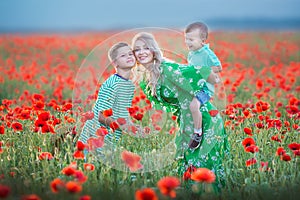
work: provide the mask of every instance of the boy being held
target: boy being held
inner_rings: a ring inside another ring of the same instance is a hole
[[[114,121],[119,126],[117,127],[126,128],[119,124],[118,124],[116,119],[123,118],[128,121],[129,115],[127,108],[131,107],[135,87],[131,80],[129,80],[131,73],[131,69],[135,66],[136,62],[134,55],[130,46],[127,43],[121,42],[116,44],[111,47],[108,53],[109,58],[116,70],[116,73],[112,75],[104,82],[100,88],[97,99],[95,103],[93,108],[94,118],[90,120],[87,120],[78,140],[86,143],[90,137],[97,138],[96,132],[99,128],[103,126],[108,130],[110,130],[110,126]],[[122,134],[122,130],[119,128],[112,132],[108,133],[110,134],[105,135],[104,144],[108,143],[113,144],[118,141]],[[102,112],[109,109],[112,109],[113,115],[109,117],[105,117]],[[101,148],[97,150],[101,152]]]
[[[192,101],[190,105],[190,109],[192,114],[195,128],[189,146],[191,149],[195,149],[199,147],[202,139],[202,115],[199,110],[201,105],[205,103],[210,100],[210,99],[214,94],[214,84],[219,82],[219,77],[215,73],[222,71],[222,67],[220,61],[215,54],[209,47],[209,44],[204,44],[208,36],[208,27],[203,23],[199,22],[195,22],[187,26],[185,30],[185,42],[187,46],[189,51],[188,56],[188,65],[211,67],[213,73],[208,77],[206,85],[207,85],[207,90],[200,91]]]

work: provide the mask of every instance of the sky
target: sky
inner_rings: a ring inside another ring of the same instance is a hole
[[[0,0],[0,32],[37,31],[63,31],[96,30],[123,29],[129,28],[152,27],[181,28],[194,21],[205,21],[213,27],[231,27],[234,25],[248,27],[257,25],[261,22],[263,27],[277,25],[282,27],[287,26],[300,27],[300,0],[216,0],[143,0],[64,0]]]

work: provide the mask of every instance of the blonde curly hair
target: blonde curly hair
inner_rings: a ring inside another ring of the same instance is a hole
[[[148,83],[147,86],[150,86],[151,88],[152,95],[156,95],[156,87],[161,74],[160,67],[163,57],[162,53],[153,35],[149,33],[145,32],[140,32],[133,37],[132,42],[132,47],[134,51],[135,42],[139,40],[144,42],[151,51],[153,54],[153,59],[151,67],[146,68],[143,66],[139,65],[134,71],[135,77],[146,77],[145,78]],[[141,76],[141,73],[139,74],[139,70],[143,75]],[[137,80],[138,79],[134,80],[137,81]],[[150,73],[145,73],[148,72]]]

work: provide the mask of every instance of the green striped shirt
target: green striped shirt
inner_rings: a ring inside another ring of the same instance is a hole
[[[87,142],[88,138],[93,137],[97,137],[95,133],[100,128],[98,127],[104,126],[109,130],[111,129],[98,121],[98,117],[99,111],[103,111],[112,108],[113,112],[111,118],[115,120],[119,118],[123,118],[128,119],[129,115],[127,108],[131,107],[135,88],[131,80],[127,80],[116,74],[114,74],[107,79],[102,85],[99,90],[98,97],[95,103],[93,108],[94,118],[91,120],[87,120],[80,135],[79,140],[85,143]],[[118,141],[122,134],[122,131],[118,129],[115,132],[107,134],[105,138],[105,143],[115,144],[114,141]]]

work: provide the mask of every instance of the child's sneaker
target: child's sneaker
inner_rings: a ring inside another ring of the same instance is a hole
[[[200,146],[202,139],[203,133],[194,133],[191,138],[190,142],[189,143],[189,148],[192,150],[196,149]]]

